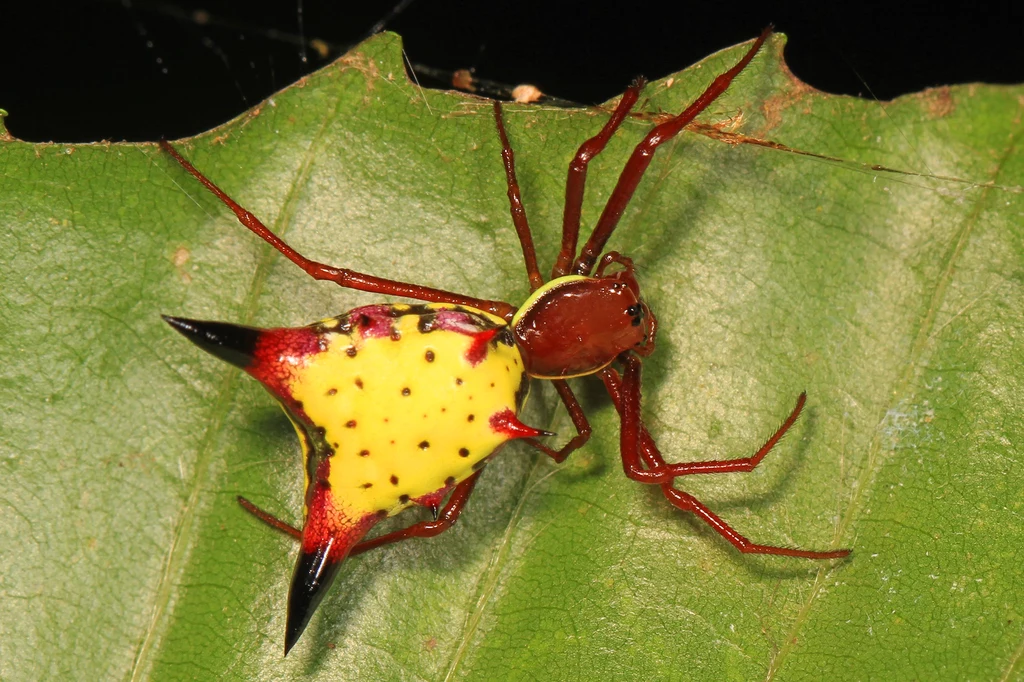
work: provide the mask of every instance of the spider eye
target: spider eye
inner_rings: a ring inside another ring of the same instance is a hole
[[[641,310],[639,305],[632,305],[625,310],[626,314],[632,316],[636,316],[640,314]]]

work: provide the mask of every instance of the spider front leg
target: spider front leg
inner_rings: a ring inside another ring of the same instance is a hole
[[[511,319],[517,308],[505,302],[473,298],[451,292],[369,275],[344,268],[338,268],[306,258],[287,244],[262,223],[256,216],[236,202],[190,163],[167,140],[161,140],[160,145],[177,163],[202,184],[235,214],[239,222],[315,279],[330,281],[346,288],[392,296],[400,296],[424,301],[448,303],[467,306],[488,312],[506,319]]]
[[[603,150],[615,132],[620,126],[635,104],[646,83],[644,78],[638,76],[623,95],[609,119],[598,134],[584,142],[578,149],[569,166],[567,174],[561,248],[552,272],[552,279],[568,274],[577,248],[588,163]]]
[[[626,369],[622,379],[613,368],[603,369],[601,376],[620,416],[621,421],[620,450],[627,477],[645,483],[659,484],[668,501],[682,511],[692,512],[742,552],[814,559],[835,559],[847,556],[851,550],[816,551],[795,549],[754,543],[739,533],[695,497],[673,487],[675,477],[697,474],[751,471],[777,443],[798,418],[807,397],[802,393],[796,407],[787,419],[758,452],[752,457],[729,460],[716,460],[670,465],[665,462],[640,417],[640,399],[641,359],[626,352],[620,358]],[[641,461],[649,468],[644,470]]]
[[[652,160],[657,148],[677,135],[727,89],[735,77],[748,65],[773,30],[770,25],[762,33],[740,61],[727,71],[717,76],[699,97],[677,116],[653,128],[636,147],[628,159],[592,233],[582,249],[572,268],[575,274],[588,275],[617,225]]]
[[[457,521],[482,472],[481,468],[455,487],[443,508],[439,511],[435,509],[435,520],[419,522],[407,527],[378,537],[363,541],[355,545],[349,553],[350,557],[382,546],[414,538],[422,538],[433,537],[452,527]],[[237,500],[241,506],[269,526],[290,536],[298,541],[302,541],[302,531],[281,520],[257,506],[242,496],[238,496]]]

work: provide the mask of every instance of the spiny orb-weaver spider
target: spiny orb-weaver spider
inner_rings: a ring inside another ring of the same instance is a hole
[[[620,448],[625,475],[638,482],[659,485],[671,505],[695,514],[742,552],[820,559],[844,558],[850,550],[812,551],[756,544],[741,535],[693,496],[674,487],[677,476],[753,470],[796,421],[807,399],[802,393],[787,419],[751,458],[667,464],[640,416],[642,358],[654,352],[657,321],[640,295],[631,259],[613,251],[600,256],[659,145],[671,139],[721,94],[754,57],[772,30],[768,27],[733,68],[720,75],[684,112],[654,127],[633,150],[590,237],[576,256],[587,165],[600,153],[635,105],[645,83],[638,78],[626,91],[603,128],[580,146],[568,169],[561,247],[549,282],[541,276],[516,177],[513,152],[504,127],[501,103],[493,102],[494,117],[501,144],[512,221],[520,241],[532,294],[521,307],[359,273],[313,261],[299,254],[198,171],[166,141],[161,147],[235,213],[241,223],[314,278],[359,290],[420,300],[427,304],[372,304],[302,328],[259,329],[226,323],[164,317],[167,322],[201,348],[241,368],[259,380],[281,404],[296,429],[303,448],[305,471],[305,521],[301,532],[240,497],[238,502],[264,522],[299,539],[301,549],[290,588],[284,654],[294,646],[346,557],[401,540],[438,535],[456,522],[488,459],[511,439],[520,439],[559,462],[586,443],[592,430],[566,379],[595,374],[601,379],[621,419]],[[540,443],[536,437],[555,435],[523,424],[517,416],[526,399],[530,377],[551,380],[577,431],[558,451]],[[430,508],[434,518],[367,540],[362,539],[377,522],[414,504]]]

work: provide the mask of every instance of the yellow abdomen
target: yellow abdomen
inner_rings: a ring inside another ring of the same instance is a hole
[[[479,311],[445,304],[369,306],[319,324],[321,352],[311,353],[290,374],[289,387],[303,414],[291,414],[303,442],[308,486],[317,476],[328,483],[336,510],[351,520],[371,514],[394,514],[412,504],[436,505],[453,486],[470,476],[480,463],[511,438],[505,421],[518,412],[526,395],[527,383],[522,360],[502,320]]]

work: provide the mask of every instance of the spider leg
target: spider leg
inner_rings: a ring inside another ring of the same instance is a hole
[[[806,401],[806,392],[801,392],[793,411],[753,456],[724,460],[712,460],[667,464],[645,426],[640,423],[639,457],[647,467],[647,471],[654,470],[664,473],[666,479],[689,475],[752,472],[795,423],[801,413]],[[606,369],[610,377],[605,383],[617,406],[621,389],[621,380],[613,368]],[[663,482],[654,477],[646,483],[659,483]]]
[[[662,484],[662,490],[669,502],[682,511],[692,512],[743,553],[764,554],[823,560],[847,557],[851,551],[847,549],[827,551],[804,550],[754,543],[738,532],[701,502],[688,493],[676,489],[669,484]]]
[[[433,537],[452,527],[458,519],[483,469],[476,472],[456,486],[445,505],[437,515],[434,521],[419,522],[402,529],[374,538],[360,542],[353,547],[347,556],[353,556],[381,546],[417,537]],[[290,536],[298,541],[302,541],[302,531],[264,511],[242,496],[238,496],[237,500],[241,506],[269,526]]]
[[[603,370],[601,376],[622,420],[620,447],[626,476],[641,482],[659,484],[665,497],[678,509],[693,513],[742,552],[816,559],[832,559],[846,557],[851,550],[814,551],[794,549],[754,543],[739,533],[695,497],[673,487],[675,477],[692,474],[717,473],[752,470],[796,421],[807,397],[802,393],[794,410],[783,424],[754,456],[740,459],[689,463],[689,465],[667,465],[640,419],[640,358],[625,354],[620,358],[625,365],[625,375],[620,379],[617,372],[610,368]],[[643,470],[641,460],[650,468]]]
[[[535,249],[525,210],[522,203],[520,191],[515,171],[514,152],[509,142],[503,121],[503,115],[502,104],[498,101],[494,101],[493,106],[495,122],[502,147],[502,159],[506,174],[507,190],[512,221],[520,241],[531,290],[534,291],[543,285],[544,281],[539,271]]]
[[[372,276],[344,268],[338,268],[306,258],[278,237],[253,214],[241,206],[199,171],[166,141],[162,139],[160,147],[175,159],[183,168],[200,182],[223,203],[234,212],[238,221],[315,279],[330,281],[347,288],[393,296],[401,296],[425,301],[449,303],[466,306],[482,310],[509,320],[517,309],[506,302],[473,298],[438,289]]]
[[[639,449],[641,459],[649,469],[668,466],[641,419],[640,426]],[[621,418],[621,406],[622,380],[617,371],[611,366],[601,371],[600,376]]]
[[[557,451],[534,439],[526,439],[526,443],[540,450],[553,459],[557,463],[563,462],[572,452],[581,447],[589,440],[591,433],[591,427],[582,408],[568,384],[565,380],[552,380],[553,384],[569,414],[577,433],[570,441]]]
[[[611,116],[598,134],[587,140],[581,145],[570,163],[567,175],[561,248],[552,271],[552,279],[568,274],[572,262],[575,257],[580,227],[582,206],[588,165],[590,161],[603,150],[608,142],[635,104],[647,81],[639,76],[629,87],[622,96]]]
[[[269,526],[286,534],[299,541],[302,539],[302,531],[279,519],[273,515],[260,508],[242,496],[237,496],[237,501],[244,509]]]
[[[698,98],[676,117],[653,128],[634,150],[622,171],[615,187],[606,204],[593,232],[581,251],[573,266],[573,273],[588,275],[619,221],[652,159],[657,147],[674,137],[728,88],[734,78],[748,65],[772,31],[770,26],[763,31],[740,61],[725,73],[719,75]]]
[[[406,528],[358,543],[350,552],[349,556],[357,555],[381,546],[413,538],[424,538],[433,537],[452,527],[458,519],[466,503],[482,472],[481,468],[455,487],[445,505],[437,515],[435,520],[415,523]]]

